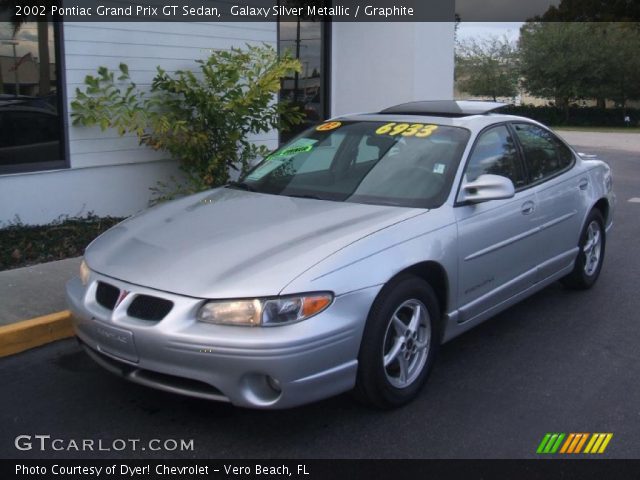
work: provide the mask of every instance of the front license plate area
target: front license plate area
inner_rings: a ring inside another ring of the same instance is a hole
[[[106,324],[98,320],[94,320],[94,325],[95,337],[99,351],[103,352],[116,357],[132,362],[137,362],[139,360],[134,340],[133,332]]]

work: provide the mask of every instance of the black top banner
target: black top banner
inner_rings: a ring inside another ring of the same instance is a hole
[[[602,0],[497,0],[489,1],[469,0],[185,0],[0,0],[0,21],[22,20],[29,21],[67,21],[71,22],[110,21],[155,21],[183,22],[187,21],[210,22],[258,22],[289,21],[297,19],[308,21],[354,22],[450,22],[455,20],[466,22],[498,22],[534,20],[564,22],[610,21],[625,22],[640,21],[640,1]]]
[[[15,0],[0,0],[0,5],[5,4],[5,14],[21,17],[29,16],[30,21],[44,20],[65,21],[118,21],[159,21],[182,22],[190,21],[207,22],[267,22],[300,20],[311,21],[353,22],[359,21],[374,22],[387,21],[400,22],[404,21],[421,22],[449,22],[455,19],[454,2],[450,0],[335,0],[331,1],[305,0],[191,0],[184,1],[166,0]]]

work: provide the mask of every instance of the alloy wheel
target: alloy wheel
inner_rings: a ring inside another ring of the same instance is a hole
[[[418,378],[424,367],[428,357],[431,338],[431,330],[429,314],[427,309],[421,301],[416,299],[410,299],[403,302],[395,311],[389,321],[385,334],[382,351],[383,365],[386,377],[390,384],[397,388],[407,388]]]
[[[587,239],[583,249],[585,257],[584,267],[584,271],[587,276],[592,276],[597,270],[600,261],[602,246],[602,234],[600,226],[597,221],[593,220],[589,225],[587,231]]]

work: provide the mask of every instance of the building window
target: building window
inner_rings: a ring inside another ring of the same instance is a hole
[[[60,70],[59,58],[60,26],[50,22],[27,22],[16,20],[8,22],[0,22],[0,174],[60,168],[68,166],[65,159]]]
[[[298,18],[291,21],[279,21],[279,49],[280,53],[289,52],[295,58],[299,59],[302,65],[302,72],[286,79],[282,83],[281,98],[294,102],[305,112],[306,118],[303,124],[295,126],[292,131],[281,132],[281,142],[285,142],[310,126],[329,117],[328,97],[329,87],[328,82],[329,74],[328,70],[329,44],[329,23],[305,18]]]

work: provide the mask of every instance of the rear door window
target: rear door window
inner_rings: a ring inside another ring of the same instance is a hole
[[[529,172],[530,182],[535,183],[556,175],[571,166],[573,162],[573,152],[557,138],[554,134],[547,130],[532,124],[522,123],[517,123],[513,125],[518,139],[522,147]]]

